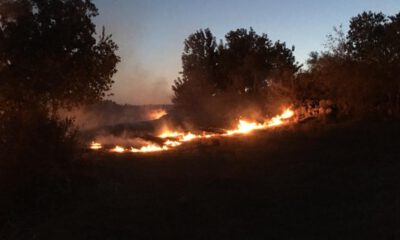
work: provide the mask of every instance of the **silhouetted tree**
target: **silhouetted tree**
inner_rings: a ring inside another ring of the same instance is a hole
[[[183,69],[181,77],[174,81],[173,89],[175,96],[174,94],[173,102],[181,109],[188,109],[193,106],[198,105],[202,97],[211,97],[217,86],[215,83],[219,81],[216,78],[216,70],[217,64],[216,60],[217,52],[216,50],[217,46],[215,38],[209,29],[200,30],[195,33],[190,35],[184,42],[184,51],[182,55],[182,65]]]
[[[380,56],[384,55],[386,51],[385,47],[381,44],[384,42],[386,27],[388,20],[385,15],[381,13],[364,12],[351,19],[347,39],[347,50],[350,55],[356,60],[369,61],[379,61]]]
[[[44,186],[37,185],[36,179],[44,179],[43,182],[51,182],[54,176],[60,174],[65,181],[63,173],[68,166],[76,159],[76,152],[77,143],[71,121],[59,117],[56,113],[59,108],[88,102],[92,102],[102,98],[113,82],[111,78],[116,71],[116,65],[119,61],[119,57],[115,53],[117,46],[104,31],[98,36],[92,20],[98,13],[94,4],[89,0],[1,0],[0,6],[0,176],[16,176],[12,179],[22,178],[22,188],[32,188],[34,192]],[[11,177],[0,182],[13,183]]]
[[[273,82],[288,83],[299,69],[292,53],[294,48],[288,49],[284,43],[278,42],[273,43],[266,34],[258,35],[251,27],[250,30],[242,29],[231,31],[225,36],[225,41],[218,44],[209,29],[197,31],[186,39],[184,52],[182,56],[182,63],[183,67],[182,76],[175,81],[172,88],[175,94],[173,101],[177,109],[192,117],[195,122],[206,115],[205,124],[221,121],[215,118],[224,118],[231,119],[241,113],[251,105],[260,108],[265,105],[268,91],[268,84]]]
[[[116,71],[116,65],[119,61],[119,57],[115,53],[117,46],[103,31],[101,35],[97,36],[95,26],[91,20],[99,13],[94,4],[89,0],[3,0],[0,4],[0,97],[3,103],[18,104],[35,104],[55,107],[93,101],[102,98],[113,82],[111,78]]]
[[[324,93],[307,93],[311,97],[323,97],[333,99],[338,105],[342,113],[363,117],[367,115],[393,116],[400,115],[400,15],[386,16],[381,13],[364,12],[350,19],[349,30],[346,36],[342,31],[336,31],[336,36],[329,35],[328,40],[328,51],[312,55],[309,61],[309,70],[297,81],[298,85],[304,85],[309,81],[319,86],[313,89],[323,89]]]
[[[267,84],[266,80],[284,80],[280,78],[283,72],[290,71],[292,74],[298,70],[292,52],[295,49],[287,49],[285,43],[278,42],[274,43],[268,38],[266,34],[258,35],[251,27],[250,30],[242,29],[229,32],[226,36],[226,42],[224,47],[220,51],[222,69],[225,80],[225,87],[233,87],[238,94],[258,94],[265,88]]]
[[[117,46],[103,30],[101,35],[97,36],[95,26],[91,20],[99,13],[94,4],[89,0],[5,0],[0,2],[0,136],[0,144],[7,145],[13,145],[23,151],[25,144],[7,133],[14,128],[16,132],[19,128],[27,130],[25,135],[34,134],[35,129],[23,124],[28,123],[40,125],[44,121],[34,122],[41,118],[48,117],[50,122],[62,121],[55,114],[59,107],[69,106],[97,100],[103,97],[113,82],[111,78],[116,71],[116,65],[119,61],[119,57],[115,53]],[[44,153],[47,149],[43,141],[31,139],[38,152]],[[46,140],[46,131],[55,131],[58,124],[44,124],[41,132]],[[68,134],[68,128],[64,131],[57,131],[61,134],[60,139]],[[22,123],[19,127],[11,122]],[[6,119],[15,119],[10,122]],[[71,123],[67,124],[71,127]]]

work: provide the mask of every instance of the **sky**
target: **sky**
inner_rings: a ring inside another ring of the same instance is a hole
[[[333,27],[343,24],[343,29],[347,30],[349,20],[363,11],[380,11],[388,15],[392,15],[400,12],[400,0],[249,0],[93,0],[99,11],[99,15],[93,20],[99,29],[104,26],[107,34],[113,34],[113,39],[119,47],[118,54],[122,59],[117,67],[118,71],[113,78],[115,82],[110,93],[114,94],[109,98],[121,104],[161,104],[170,103],[173,93],[171,89],[174,80],[178,77],[181,70],[181,56],[183,49],[183,42],[189,35],[199,29],[209,28],[218,40],[223,38],[227,32],[241,28],[252,28],[259,34],[266,33],[273,42],[278,40],[286,42],[287,46],[295,46],[294,54],[298,63],[304,63],[311,51],[323,51],[327,35],[333,32]]]

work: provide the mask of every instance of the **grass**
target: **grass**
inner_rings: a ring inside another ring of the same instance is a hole
[[[376,124],[354,124],[325,126],[316,124],[306,124],[275,130],[257,132],[249,136],[241,136],[191,143],[170,152],[147,154],[135,154],[87,153],[85,159],[90,167],[75,170],[82,182],[77,181],[68,196],[52,210],[42,213],[38,222],[31,214],[19,213],[14,219],[25,219],[24,227],[17,228],[14,239],[59,239],[357,239],[396,239],[400,237],[400,161],[400,126],[394,123]]]

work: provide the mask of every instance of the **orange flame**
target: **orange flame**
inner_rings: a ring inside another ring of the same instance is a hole
[[[90,149],[94,150],[98,150],[102,148],[102,145],[99,143],[93,141],[90,145]]]
[[[156,109],[151,111],[149,114],[149,119],[151,120],[155,120],[160,118],[166,115],[167,115],[167,114],[166,110],[159,108],[161,109]]]
[[[278,126],[284,124],[284,120],[288,119],[294,116],[294,111],[293,111],[290,109],[286,109],[282,114],[274,117],[267,123],[268,128],[269,127],[273,127]]]
[[[232,130],[228,130],[226,134],[226,135],[241,134],[249,133],[250,132],[257,129],[261,129],[265,127],[263,124],[255,123],[248,122],[243,120],[239,120],[239,123],[237,128]]]
[[[184,135],[184,133],[174,131],[172,132],[168,130],[167,130],[158,136],[161,138],[175,138],[180,137]]]
[[[153,144],[149,144],[151,145],[143,146],[138,149],[139,148],[135,148],[131,147],[130,151],[134,153],[141,152],[151,152],[164,151],[170,149],[166,146],[163,146],[161,147],[157,145]]]
[[[289,108],[288,108],[280,115],[282,119],[288,119],[294,116],[294,111]]]
[[[168,140],[163,144],[170,147],[176,147],[182,144],[182,143],[178,141],[174,141]]]
[[[121,153],[125,152],[125,149],[123,147],[116,145],[112,150],[111,148],[111,152]]]
[[[190,132],[186,133],[183,132],[166,130],[159,135],[159,137],[166,140],[162,145],[157,145],[153,143],[150,143],[139,148],[135,148],[131,147],[129,151],[135,153],[141,153],[163,151],[169,150],[179,146],[186,142],[192,141],[196,139],[206,139],[219,136],[228,136],[238,134],[247,134],[255,130],[264,129],[280,126],[289,123],[291,118],[295,115],[294,111],[289,108],[286,108],[283,113],[272,118],[262,123],[252,122],[247,121],[243,120],[239,120],[238,126],[234,129],[228,130],[223,134],[194,134]],[[118,153],[122,153],[128,150],[123,147],[117,145],[117,146],[109,151]],[[102,147],[100,143],[92,142],[90,148],[94,150],[98,150]]]
[[[197,138],[201,137],[201,135],[195,135],[189,132],[188,134],[182,136],[182,137],[181,141],[184,142],[190,141]]]
[[[239,123],[236,129],[230,130],[227,131],[226,135],[241,134],[245,134],[250,132],[254,130],[262,129],[266,129],[268,128],[282,125],[286,123],[285,120],[289,119],[294,116],[294,112],[290,109],[286,109],[282,114],[274,117],[268,121],[264,123],[250,122],[243,120],[239,120]]]

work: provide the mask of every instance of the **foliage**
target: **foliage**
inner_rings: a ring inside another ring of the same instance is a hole
[[[39,207],[38,204],[42,207],[51,207],[55,200],[64,198],[69,190],[74,167],[79,164],[80,154],[76,137],[76,130],[73,126],[71,121],[67,120],[59,119],[51,115],[46,111],[31,108],[30,110],[2,112],[0,116],[0,187],[5,201],[9,201],[10,208],[13,209],[12,214],[18,211],[33,211]]]
[[[73,159],[74,150],[71,146],[75,139],[68,134],[72,124],[69,120],[58,118],[56,113],[59,108],[95,101],[103,97],[113,82],[111,78],[115,72],[119,58],[115,53],[117,46],[105,33],[104,28],[100,36],[96,36],[96,29],[92,20],[98,13],[94,4],[89,0],[6,0],[0,2],[0,115],[1,147],[2,161],[9,163],[25,161],[21,166],[30,163],[37,165],[42,161],[53,159],[54,163]]]
[[[318,54],[313,52],[308,62],[310,68],[304,73],[300,74],[297,80],[298,85],[303,87],[312,81],[314,87],[308,89],[307,95],[311,98],[329,98],[336,102],[342,114],[355,117],[375,116],[400,117],[400,14],[392,16],[386,16],[382,13],[363,12],[350,20],[349,29],[346,35],[342,30],[336,30],[336,36],[329,35],[328,40],[328,51]]]
[[[115,53],[117,46],[103,30],[100,35],[96,35],[96,28],[91,19],[99,13],[91,0],[1,0],[0,5],[0,183],[0,188],[6,201],[15,197],[18,202],[11,202],[15,209],[31,206],[36,203],[48,204],[46,194],[55,192],[53,197],[64,197],[74,171],[73,166],[79,165],[80,153],[75,129],[71,120],[59,117],[56,112],[61,108],[95,101],[103,98],[113,82],[111,78],[115,72],[119,58]],[[64,190],[64,195],[60,194]]]
[[[74,154],[77,146],[75,139],[76,133],[70,120],[66,119],[60,119],[54,116],[49,115],[49,113],[40,109],[33,109],[33,106],[30,110],[16,111],[11,111],[3,112],[0,117],[0,146],[0,151],[3,158],[8,164],[29,166],[36,165],[69,164],[68,161],[75,158]]]
[[[189,36],[185,41],[185,46],[182,58],[183,70],[180,77],[174,83],[172,88],[175,94],[173,100],[176,108],[191,118],[192,121],[198,124],[217,124],[242,114],[244,109],[255,108],[262,110],[268,93],[268,84],[274,82],[289,83],[292,78],[299,68],[292,53],[294,49],[287,48],[285,43],[277,42],[273,43],[266,34],[258,35],[251,27],[250,30],[240,29],[228,32],[225,37],[225,41],[217,44],[216,39],[209,29],[200,30]]]
[[[39,105],[50,105],[54,107],[65,106],[94,101],[103,97],[113,82],[111,78],[116,71],[116,65],[119,61],[119,57],[115,53],[117,46],[109,36],[105,35],[104,28],[101,36],[96,36],[96,30],[92,20],[98,13],[94,4],[89,0],[5,0],[0,2],[0,98],[3,102],[9,102],[13,104],[23,104],[35,102]]]

